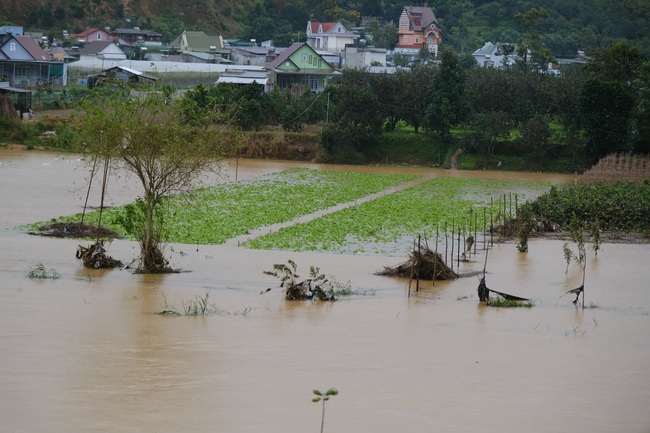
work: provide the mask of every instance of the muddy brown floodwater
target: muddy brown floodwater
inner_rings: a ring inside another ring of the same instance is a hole
[[[79,241],[29,236],[16,230],[17,225],[80,212],[85,198],[87,165],[75,155],[0,149],[0,432],[58,433],[81,432],[185,432],[300,433],[320,431],[321,406],[311,402],[312,390],[335,387],[341,392],[326,403],[325,432],[495,432],[650,433],[650,245],[605,244],[596,259],[591,253],[587,264],[586,309],[577,308],[564,293],[580,285],[581,274],[574,264],[566,275],[561,240],[531,240],[529,254],[519,254],[513,244],[497,244],[490,252],[487,280],[489,288],[533,298],[536,305],[530,309],[498,309],[478,304],[475,278],[425,285],[415,296],[407,297],[408,281],[373,274],[406,258],[397,257],[256,251],[238,247],[233,242],[218,246],[170,245],[171,264],[191,272],[168,275],[135,275],[128,271],[84,269],[74,255]],[[259,293],[277,282],[262,272],[291,257],[301,268],[313,264],[356,289],[374,293],[329,303],[288,303],[278,289]],[[570,177],[520,173],[448,172],[428,169],[335,167],[272,161],[240,161],[236,170],[239,180],[295,166],[329,169],[408,171],[422,174],[569,181]],[[154,313],[207,293],[223,314],[204,317],[165,317]],[[140,191],[130,180],[115,174],[109,184],[108,204],[129,203]],[[136,243],[119,240],[109,245],[109,254],[126,262],[138,255]],[[62,275],[58,280],[33,280],[26,277],[27,269],[38,262]],[[482,270],[484,255],[479,254],[461,270]],[[225,164],[225,178],[233,180],[236,163]]]

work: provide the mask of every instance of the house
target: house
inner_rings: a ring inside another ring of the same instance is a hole
[[[49,53],[44,50],[35,40],[28,36],[12,35],[0,47],[0,75],[2,81],[9,82],[11,87],[24,88],[45,83],[67,84],[67,65],[62,61],[54,61]]]
[[[280,48],[270,47],[271,48],[252,46],[235,46],[231,48],[231,58],[234,64],[239,65],[263,66],[272,61],[284,49]]]
[[[213,54],[204,52],[184,51],[181,56],[183,62],[188,63],[218,63],[217,58],[221,58],[220,56],[216,56]]]
[[[240,85],[258,84],[266,93],[272,90],[273,86],[269,86],[269,71],[260,70],[262,71],[242,70],[229,69],[221,74],[215,84],[221,84],[226,83]]]
[[[126,84],[155,84],[157,78],[137,70],[122,66],[115,66],[104,70],[101,74],[93,75],[87,77],[87,87],[92,88],[99,85],[103,85],[108,80],[114,81],[118,80],[123,82]]]
[[[108,31],[97,28],[90,28],[82,32],[77,35],[77,41],[82,44],[94,42],[107,41],[111,41],[114,39]]]
[[[50,53],[53,60],[60,61],[65,61],[66,59],[66,53],[63,47],[59,47],[57,46],[58,47],[53,47],[50,49]]]
[[[347,46],[344,55],[344,64],[346,67],[357,68],[362,68],[374,65],[380,65],[385,66],[386,64],[387,50],[382,48],[369,47],[365,46]]]
[[[19,26],[0,26],[0,45],[4,43],[7,40],[13,35],[23,35],[23,27]]]
[[[514,52],[508,55],[504,55],[503,49],[503,44],[495,44],[487,40],[483,46],[472,53],[472,55],[480,67],[502,69],[508,69],[514,65],[516,56]]]
[[[280,89],[291,88],[298,91],[302,89],[310,89],[315,92],[322,92],[325,88],[330,78],[334,75],[338,74],[332,66],[309,45],[304,43],[295,43],[283,51],[272,61],[265,66],[269,71],[269,85],[273,86],[277,85]]]
[[[426,7],[405,6],[403,9],[399,19],[398,32],[398,42],[395,48],[394,52],[407,57],[411,61],[418,58],[422,49],[436,57],[438,54],[438,47],[442,40],[442,32],[433,11],[430,7]]]
[[[89,56],[99,58],[103,60],[125,60],[127,56],[123,49],[111,40],[107,41],[97,41],[86,44],[83,48],[80,48],[79,52],[80,56]]]
[[[221,57],[230,60],[230,51],[224,48],[223,40],[221,36],[211,36],[201,31],[184,31],[180,36],[170,43],[170,47],[182,53],[187,52],[199,52],[208,53],[218,57]]]
[[[135,44],[149,46],[162,46],[163,35],[152,30],[142,30],[138,27],[133,28],[117,28],[111,32],[111,37],[114,39],[120,39],[129,44]]]
[[[340,22],[314,22],[308,21],[306,33],[307,37],[307,44],[315,49],[320,49],[332,52],[341,52],[345,50],[345,46],[349,44],[353,44],[359,36],[351,32]]]

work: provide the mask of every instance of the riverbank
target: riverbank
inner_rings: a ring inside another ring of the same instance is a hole
[[[406,128],[382,133],[376,147],[362,155],[356,155],[360,158],[354,163],[361,165],[399,165],[421,167],[453,168],[463,170],[521,171],[561,173],[583,173],[587,167],[584,161],[575,161],[570,158],[529,156],[520,154],[484,154],[465,150],[461,136],[441,141],[437,135],[421,131],[416,134],[412,129]],[[319,135],[322,128],[320,124],[306,125],[301,132],[288,132],[278,126],[268,127],[258,131],[237,131],[233,139],[225,139],[226,143],[231,143],[233,147],[225,149],[227,154],[239,157],[261,159],[281,159],[322,163],[328,163],[332,159],[319,143]],[[13,143],[21,143],[31,148],[46,148],[70,151],[72,132],[66,122],[72,110],[68,109],[36,110],[32,119],[20,121],[18,125],[19,130],[4,134],[4,140]],[[46,137],[42,135],[47,131],[54,131],[57,135]]]

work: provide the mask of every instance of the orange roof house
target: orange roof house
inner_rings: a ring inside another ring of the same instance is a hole
[[[442,40],[442,32],[434,13],[430,7],[423,7],[405,6],[399,18],[398,35],[398,42],[395,49],[395,53],[400,53],[412,59],[418,58],[420,50],[425,50],[437,57],[438,51],[438,47]]]

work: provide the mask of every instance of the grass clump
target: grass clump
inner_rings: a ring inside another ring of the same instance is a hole
[[[508,300],[501,297],[497,297],[490,300],[489,305],[494,307],[509,308],[532,308],[535,304],[531,301]]]
[[[250,306],[240,311],[230,312],[224,309],[218,307],[213,303],[209,303],[209,292],[206,292],[204,296],[195,295],[195,298],[187,301],[183,300],[181,302],[181,312],[179,312],[176,306],[168,304],[165,298],[165,309],[157,314],[168,316],[177,316],[202,317],[214,315],[239,315],[246,316],[252,309]]]
[[[57,279],[62,276],[54,269],[46,269],[42,262],[37,264],[30,267],[27,273],[27,277],[31,279]]]

